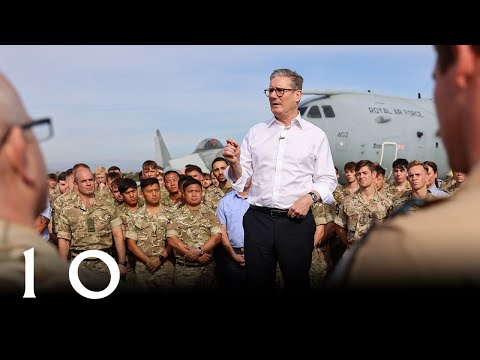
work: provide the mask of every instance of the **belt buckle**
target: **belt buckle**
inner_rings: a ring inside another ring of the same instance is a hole
[[[271,209],[270,212],[271,217],[280,217],[284,215],[284,211],[277,209]]]

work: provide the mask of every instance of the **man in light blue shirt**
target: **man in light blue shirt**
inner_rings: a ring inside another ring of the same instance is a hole
[[[433,195],[437,197],[449,197],[450,195],[446,192],[442,190],[439,189],[438,179],[438,169],[436,164],[432,161],[424,161],[424,164],[427,165],[428,169],[427,176],[428,174],[427,185],[427,190]]]
[[[238,192],[234,190],[226,194],[219,202],[216,212],[222,227],[222,243],[225,249],[224,288],[231,290],[236,290],[245,288],[246,279],[244,249],[244,240],[243,217],[249,207],[249,203],[247,202],[248,194],[251,183],[251,178],[249,178],[246,183],[242,192]]]
[[[50,200],[48,196],[47,197],[46,202],[46,206],[42,213],[38,216],[36,220],[36,224],[35,224],[37,232],[43,240],[48,241],[50,240],[50,233],[49,228],[50,228],[49,224],[51,219],[51,211]]]

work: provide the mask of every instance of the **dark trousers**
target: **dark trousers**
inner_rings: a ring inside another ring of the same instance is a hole
[[[316,226],[311,210],[304,219],[294,219],[287,217],[274,217],[270,215],[250,209],[245,214],[243,220],[244,232],[245,260],[247,280],[247,285],[250,289],[259,290],[272,290],[275,285],[276,265],[278,261],[284,279],[285,289],[289,290],[296,289],[301,290],[310,288],[309,272],[311,265],[315,230]]]
[[[230,290],[244,290],[246,286],[246,273],[245,266],[240,265],[240,264],[231,258],[229,254],[225,250],[224,263],[224,288]]]

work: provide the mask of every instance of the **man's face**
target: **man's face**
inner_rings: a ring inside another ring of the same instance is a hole
[[[160,188],[158,184],[153,184],[148,186],[147,186],[142,190],[146,204],[154,206],[158,206],[160,199]]]
[[[54,189],[56,185],[56,181],[54,179],[48,178],[48,185],[50,189]]]
[[[434,89],[434,99],[439,125],[440,135],[445,146],[451,167],[466,172],[469,170],[467,159],[469,152],[464,146],[458,145],[464,143],[462,138],[464,122],[463,116],[466,112],[465,98],[461,96],[463,92],[455,84],[455,66],[450,66],[445,73],[441,73],[437,63],[434,73],[435,84]]]
[[[93,174],[87,169],[81,167],[77,169],[76,174],[77,179],[75,184],[79,187],[78,188],[79,193],[87,196],[93,194],[95,190],[93,176]]]
[[[119,203],[123,203],[124,199],[118,188],[118,185],[112,185],[112,190],[111,190],[113,195],[117,201]]]
[[[427,173],[423,166],[418,165],[411,167],[408,171],[408,180],[412,188],[412,190],[419,190],[425,187],[427,182]]]
[[[378,172],[376,179],[376,188],[378,191],[382,190],[382,189],[384,185],[385,179],[383,174],[379,173]]]
[[[179,176],[175,173],[169,173],[165,178],[165,187],[169,193],[174,194],[178,192],[179,191],[178,184]]]
[[[466,177],[465,173],[459,171],[455,171],[454,174],[455,181],[458,183],[463,183],[465,181]]]
[[[105,184],[106,182],[106,174],[104,173],[98,173],[100,174],[96,174],[95,179],[97,185],[99,185],[101,183]]]
[[[353,168],[354,169],[349,169],[345,170],[345,176],[348,184],[353,183],[357,181],[355,169]]]
[[[61,194],[65,193],[68,189],[68,185],[66,181],[65,180],[62,180],[58,181],[58,187],[60,194]]]
[[[158,173],[157,169],[153,167],[148,167],[150,168],[142,169],[143,175],[145,179],[148,178],[152,178],[157,177],[157,173]]]
[[[269,96],[269,100],[271,111],[275,116],[280,118],[285,115],[289,115],[293,112],[297,111],[298,107],[298,103],[301,98],[301,91],[285,91],[283,96],[279,97],[276,92],[277,91],[272,91]],[[292,85],[290,77],[276,76],[270,81],[269,88],[275,88],[292,89]]]
[[[136,206],[138,202],[138,192],[136,188],[129,188],[122,194],[124,199],[125,203],[130,206]]]
[[[430,188],[435,182],[436,177],[437,179],[437,173],[435,173],[432,167],[427,165],[428,170],[427,175],[427,188]]]
[[[212,170],[211,176],[211,180],[214,186],[219,186],[219,184],[218,180],[214,175]]]
[[[224,183],[227,181],[224,175],[224,172],[228,165],[223,161],[217,161],[212,165],[212,169],[215,176],[219,182],[220,183]]]
[[[405,167],[399,168],[401,167],[398,167],[393,170],[394,178],[394,180],[396,184],[401,184],[406,181],[407,176],[407,172]]]
[[[203,180],[203,174],[198,172],[199,171],[194,170],[187,173],[186,174],[186,175],[190,176],[200,181],[201,183]]]
[[[203,187],[207,188],[212,184],[212,180],[211,180],[210,176],[204,176],[202,183]]]
[[[356,176],[359,186],[364,189],[370,186],[371,186],[373,181],[376,176],[376,171],[372,172],[369,168],[368,166],[363,166],[356,172]]]
[[[202,200],[202,188],[200,185],[196,184],[192,184],[185,188],[184,193],[185,203],[191,206],[196,206],[200,204]]]

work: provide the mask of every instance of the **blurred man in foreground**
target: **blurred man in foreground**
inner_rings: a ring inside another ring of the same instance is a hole
[[[436,83],[434,95],[441,135],[447,151],[451,167],[459,171],[468,173],[469,181],[450,199],[429,204],[414,215],[401,215],[376,228],[361,240],[360,245],[348,260],[342,263],[334,275],[333,284],[346,284],[350,286],[451,286],[480,285],[480,225],[477,212],[480,195],[480,45],[443,45],[435,47],[437,57],[434,78]]]

